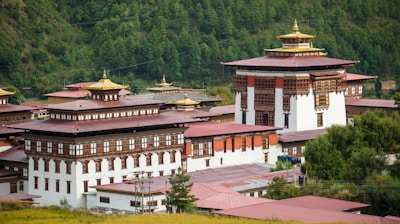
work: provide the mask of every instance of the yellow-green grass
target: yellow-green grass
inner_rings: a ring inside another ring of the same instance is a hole
[[[6,223],[9,224],[34,224],[71,223],[91,223],[102,224],[115,223],[122,224],[127,223],[166,224],[208,224],[262,224],[298,224],[301,222],[284,222],[276,219],[272,220],[257,220],[241,218],[223,217],[219,217],[210,215],[198,214],[157,214],[135,215],[124,215],[120,216],[116,215],[94,214],[84,210],[80,211],[73,211],[63,210],[57,206],[43,207],[18,207],[14,208],[2,206],[0,202],[0,224]]]

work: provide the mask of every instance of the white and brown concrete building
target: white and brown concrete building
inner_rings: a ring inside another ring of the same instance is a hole
[[[301,33],[295,20],[292,33],[278,36],[282,43],[282,48],[265,50],[268,56],[223,63],[223,66],[236,67],[236,73],[233,78],[233,88],[236,94],[235,105],[235,119],[236,123],[276,126],[285,128],[280,132],[301,131],[315,129],[323,129],[334,124],[345,125],[346,121],[345,112],[346,68],[355,65],[356,61],[345,60],[326,57],[322,49],[312,47],[312,40],[314,36]]]

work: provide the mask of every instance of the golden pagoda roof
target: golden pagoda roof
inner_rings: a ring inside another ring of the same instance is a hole
[[[293,31],[292,33],[278,36],[278,38],[283,39],[298,39],[302,38],[302,39],[306,38],[307,39],[311,39],[315,37],[316,36],[301,33],[300,31],[299,33],[299,26],[298,28],[297,20],[295,19],[293,27]]]
[[[10,92],[2,89],[0,87],[0,96],[5,96],[12,95],[16,93],[14,90],[14,92]]]
[[[167,83],[165,77],[165,76],[164,74],[161,82],[161,83],[156,84],[156,86],[161,87],[167,87],[172,86],[172,83]]]
[[[92,90],[115,90],[124,89],[128,88],[128,85],[123,85],[117,84],[113,82],[107,78],[106,71],[104,70],[102,79],[101,79],[96,83],[88,86],[84,86],[82,87],[83,89]]]
[[[197,101],[194,101],[189,98],[188,99],[187,93],[185,93],[183,99],[173,102],[176,105],[186,106],[193,105],[197,105],[201,102]]]

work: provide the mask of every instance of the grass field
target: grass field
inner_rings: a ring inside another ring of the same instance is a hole
[[[158,214],[136,215],[125,215],[121,216],[113,215],[106,215],[102,214],[98,215],[93,214],[84,210],[80,211],[72,211],[64,210],[56,206],[44,207],[32,207],[24,205],[5,203],[0,202],[0,224],[37,224],[68,223],[94,223],[101,224],[116,223],[120,224],[129,223],[164,224],[203,224],[207,223],[218,224],[262,224],[269,223],[274,224],[279,223],[294,224],[299,222],[283,222],[276,220],[253,220],[240,218],[218,217],[201,214]]]
[[[268,220],[255,220],[251,219],[217,216],[202,214],[156,214],[134,215],[116,215],[94,214],[84,210],[79,210],[71,211],[62,209],[58,206],[40,207],[35,207],[25,204],[0,201],[0,224],[48,224],[59,223],[64,224],[85,223],[108,224],[112,223],[125,224],[133,224],[131,223],[140,224],[142,223],[147,224],[300,224],[301,222],[292,221]]]

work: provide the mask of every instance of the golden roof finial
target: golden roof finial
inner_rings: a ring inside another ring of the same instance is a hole
[[[196,105],[197,105],[201,102],[191,100],[188,96],[188,95],[185,91],[183,99],[173,102],[176,105],[185,106]]]
[[[81,88],[85,89],[90,90],[98,90],[96,91],[103,90],[112,90],[125,89],[129,87],[128,85],[123,85],[117,84],[108,79],[106,74],[106,70],[104,70],[103,73],[102,79],[101,79],[96,83],[88,86],[84,86]]]
[[[104,68],[103,73],[102,79],[107,79],[106,70]]]
[[[293,33],[298,33],[299,32],[299,28],[297,23],[297,19],[295,19],[294,22],[293,29]]]
[[[167,83],[166,80],[164,73],[162,77],[161,83],[157,84],[156,85],[156,86],[163,87],[168,87],[172,85],[172,83]]]

